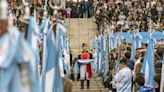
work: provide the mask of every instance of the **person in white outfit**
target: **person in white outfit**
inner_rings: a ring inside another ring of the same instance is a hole
[[[117,92],[132,92],[132,72],[127,66],[127,60],[126,59],[122,59],[121,61],[120,59],[120,69],[118,72],[117,71],[115,76],[113,71],[113,76],[114,82],[116,85]]]

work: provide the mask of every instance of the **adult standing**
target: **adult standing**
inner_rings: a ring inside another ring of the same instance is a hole
[[[83,13],[83,18],[88,18],[89,6],[89,1],[88,0],[84,0],[82,5]]]
[[[86,63],[81,63],[86,61],[88,61],[86,60],[92,59],[92,54],[90,53],[89,52],[87,48],[87,44],[83,43],[82,46],[83,50],[82,51],[78,57],[78,59],[79,59],[83,62],[79,62],[80,64],[80,75],[81,85],[81,89],[84,89],[84,80],[87,80],[87,87],[89,90],[90,84],[90,80],[92,76],[91,62],[90,64],[90,62]]]
[[[121,68],[118,72],[116,71],[117,72],[115,76],[113,71],[114,84],[115,82],[116,84],[117,92],[132,92],[131,88],[132,86],[132,74],[131,70],[127,67],[127,60],[126,59],[122,59],[121,61],[120,59],[120,68]]]

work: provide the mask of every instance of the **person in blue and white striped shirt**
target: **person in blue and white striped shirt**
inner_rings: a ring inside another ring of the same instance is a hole
[[[125,59],[121,59],[120,62],[120,70],[119,71],[115,71],[117,72],[116,75],[113,75],[113,78],[116,85],[117,92],[132,92],[132,72],[127,66],[127,60]]]

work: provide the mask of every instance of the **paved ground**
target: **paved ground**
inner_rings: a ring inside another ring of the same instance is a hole
[[[84,89],[79,89],[81,88],[80,83],[80,81],[74,81],[73,84],[73,92],[112,92],[107,89],[106,90],[102,84],[102,80],[97,78],[96,76],[93,76],[91,81],[90,82],[90,89],[87,89],[87,84],[86,86],[87,82],[87,81],[84,82],[84,86],[85,84]]]

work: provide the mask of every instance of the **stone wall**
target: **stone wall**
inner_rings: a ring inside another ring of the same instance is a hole
[[[97,30],[96,25],[94,21],[94,18],[87,18],[89,19],[83,18],[70,18],[72,19],[67,19],[66,21],[68,25],[68,29],[69,41],[70,47],[73,52],[74,57],[78,55],[78,54],[81,49],[82,42],[83,43],[87,43],[90,50],[91,48],[92,50],[92,40],[95,35],[96,30],[96,28]]]

